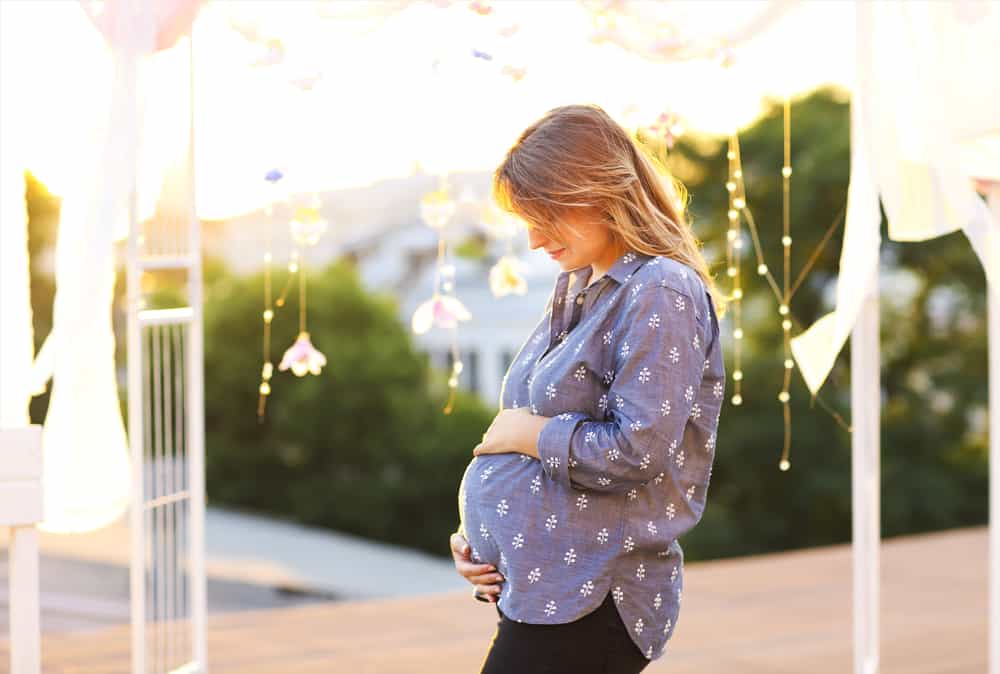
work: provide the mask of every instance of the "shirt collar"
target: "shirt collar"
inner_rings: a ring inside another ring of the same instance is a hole
[[[628,250],[620,255],[604,275],[612,278],[620,284],[623,284],[628,276],[636,271],[640,266],[654,256],[634,250]],[[588,265],[577,269],[566,271],[561,274],[574,282],[572,286],[576,289],[582,288],[590,278],[593,273],[592,267]]]

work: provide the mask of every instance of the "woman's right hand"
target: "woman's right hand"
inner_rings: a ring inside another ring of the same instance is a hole
[[[451,535],[450,543],[456,570],[474,585],[477,592],[489,598],[492,602],[496,602],[499,596],[503,579],[502,575],[496,571],[494,566],[490,564],[478,564],[471,561],[471,554],[470,547],[465,537],[456,532]]]

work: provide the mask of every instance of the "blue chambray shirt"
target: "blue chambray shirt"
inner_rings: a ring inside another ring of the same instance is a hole
[[[719,324],[706,287],[692,267],[670,258],[627,251],[590,287],[590,266],[559,273],[542,319],[520,349],[503,378],[501,408],[530,407],[532,413],[551,417],[537,439],[540,460],[516,452],[475,456],[465,470],[459,490],[460,533],[469,541],[473,562],[494,564],[505,579],[497,607],[512,620],[538,624],[569,623],[598,608],[609,591],[633,641],[650,661],[661,657],[677,623],[683,583],[683,551],[677,539],[698,523],[705,509],[725,384],[725,374]]]

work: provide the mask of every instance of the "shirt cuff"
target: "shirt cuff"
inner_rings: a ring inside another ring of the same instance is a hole
[[[588,415],[581,412],[566,412],[555,416],[543,425],[539,433],[537,447],[540,461],[546,474],[554,481],[570,487],[569,466],[569,456],[572,437],[578,424],[589,419]]]

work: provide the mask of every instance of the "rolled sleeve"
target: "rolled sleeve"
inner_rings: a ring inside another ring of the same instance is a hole
[[[542,428],[538,437],[538,454],[544,470],[551,479],[566,486],[571,486],[569,471],[570,448],[575,430],[580,423],[591,419],[587,414],[580,412],[564,412],[551,418]]]
[[[653,286],[642,290],[629,300],[617,324],[612,357],[614,376],[607,392],[607,421],[597,421],[578,411],[557,415],[544,426],[539,436],[539,455],[548,476],[574,488],[623,493],[656,477],[683,471],[685,458],[679,447],[692,412],[698,413],[694,401],[701,384],[706,353],[706,329],[696,313],[696,306],[688,294],[668,286]]]

